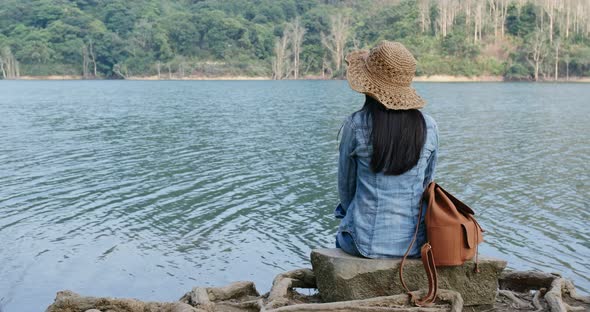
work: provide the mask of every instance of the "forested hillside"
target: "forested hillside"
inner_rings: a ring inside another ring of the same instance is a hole
[[[315,77],[329,78],[342,76],[345,68],[343,57],[349,50],[368,47],[384,39],[401,41],[414,53],[419,62],[418,75],[501,75],[508,79],[525,80],[541,80],[564,79],[574,76],[590,76],[590,0],[373,0],[183,0],[0,0],[0,77],[11,78],[27,75],[79,75],[85,78],[123,78],[142,76],[157,76],[163,79],[193,76],[265,76],[280,79]]]

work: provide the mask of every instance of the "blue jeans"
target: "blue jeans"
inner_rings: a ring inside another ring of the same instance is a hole
[[[358,257],[363,257],[358,250],[351,235],[349,233],[345,232],[339,232],[336,236],[336,248],[340,248],[341,249],[348,254]]]

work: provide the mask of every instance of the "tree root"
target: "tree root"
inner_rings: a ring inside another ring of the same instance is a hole
[[[543,288],[549,289],[554,279],[561,276],[555,273],[550,273],[531,271],[511,271],[502,273],[502,274],[499,280],[500,289],[510,290],[522,293]]]
[[[229,285],[222,287],[195,287],[180,298],[179,301],[204,310],[207,311],[214,311],[217,302],[225,302],[226,305],[238,306],[249,306],[253,305],[247,301],[255,301],[259,294],[253,282],[245,282],[235,282]],[[244,302],[235,302],[239,300],[247,300]]]
[[[290,304],[290,302],[293,297],[294,292],[293,288],[317,288],[316,283],[315,276],[312,270],[308,269],[298,269],[277,275],[273,281],[271,289],[269,293],[267,302],[264,309],[273,309]]]
[[[348,311],[354,312],[367,311],[403,311],[430,312],[449,311],[448,307],[444,306],[426,307],[403,307],[410,304],[408,295],[404,294],[392,296],[380,297],[361,300],[356,300],[328,303],[296,304],[292,306],[292,300],[294,292],[293,288],[317,288],[314,272],[308,269],[300,269],[280,274],[275,278],[267,300],[261,311],[272,312],[289,312]],[[440,290],[438,296],[439,300],[451,303],[451,311],[456,312],[462,311],[463,304],[463,300],[460,294],[456,292],[447,290]]]
[[[565,290],[566,294],[567,292],[571,298],[575,300],[580,301],[587,304],[590,304],[590,296],[582,296],[578,295],[574,285],[571,281],[567,280],[564,280],[564,282],[563,286]]]
[[[537,312],[541,312],[545,309],[544,308],[540,301],[540,297],[545,295],[546,291],[548,291],[544,288],[542,288],[535,292],[535,293],[533,297],[532,303],[536,310],[534,311]]]
[[[504,290],[500,289],[502,290],[498,290],[498,294],[502,295],[509,299],[513,302],[512,306],[516,309],[526,309],[530,308],[530,304],[521,299],[517,297],[515,293],[509,290]]]
[[[573,307],[566,303],[565,306],[567,311],[587,311],[585,307],[579,306],[577,306]]]
[[[438,294],[436,304],[426,307],[419,307],[412,305],[409,294],[404,294],[338,302],[320,303],[317,295],[307,296],[298,293],[294,288],[316,288],[316,280],[313,271],[309,269],[299,269],[276,275],[269,293],[260,296],[252,282],[236,282],[224,287],[195,287],[180,298],[179,302],[168,303],[156,302],[143,302],[133,299],[84,297],[69,291],[58,292],[54,303],[47,308],[46,312],[69,312],[73,311],[116,312],[250,312],[332,312],[336,311],[351,312],[463,312],[463,298],[458,292],[441,289]],[[585,311],[590,310],[590,297],[581,296],[577,294],[573,283],[561,277],[560,275],[528,271],[530,272],[510,272],[503,275],[500,280],[501,289],[497,291],[500,296],[508,298],[509,303],[498,301],[496,307],[507,308],[511,311],[517,309],[539,312],[548,311],[554,312]],[[423,290],[411,293],[417,298],[424,294]],[[536,290],[531,299],[530,290]],[[504,311],[495,309],[489,311]]]
[[[562,299],[562,290],[563,278],[556,278],[552,283],[550,290],[546,293],[544,297],[549,307],[551,312],[567,312],[567,308],[564,303]]]
[[[168,303],[158,302],[143,302],[138,300],[132,299],[104,298],[81,296],[71,291],[58,291],[55,302],[47,308],[45,312],[60,312],[96,310],[101,311],[134,312],[204,312],[203,310],[197,309],[187,304],[179,302],[172,302]]]
[[[551,288],[545,295],[545,299],[549,307],[551,312],[583,311],[587,309],[585,307],[571,306],[567,303],[563,301],[563,295],[567,294],[571,299],[582,302],[587,304],[590,303],[590,298],[577,295],[575,288],[572,282],[566,280],[562,278],[557,278],[551,283]]]
[[[430,307],[414,307],[410,306],[410,299],[408,295],[404,294],[366,299],[327,303],[307,304],[300,304],[287,306],[265,311],[269,312],[331,312],[335,311],[352,312],[432,312],[448,312],[446,311],[458,312],[462,311],[463,305],[463,300],[461,296],[458,292],[447,290],[440,290],[437,298],[441,301],[450,303],[451,307],[444,305],[437,305]],[[413,292],[417,297],[424,294],[421,292]]]
[[[520,292],[528,292],[532,290],[538,290],[533,297],[532,303],[537,312],[545,311],[540,301],[541,295],[547,304],[547,309],[552,312],[585,311],[588,307],[578,306],[572,306],[564,301],[564,294],[573,300],[586,304],[590,304],[590,297],[586,297],[578,295],[572,282],[562,278],[559,274],[527,271],[524,272],[511,272],[503,274],[500,280],[500,285],[501,289],[498,293],[509,298],[516,304],[512,307],[519,309],[523,309],[527,308],[528,304],[515,296],[513,292],[508,289]]]

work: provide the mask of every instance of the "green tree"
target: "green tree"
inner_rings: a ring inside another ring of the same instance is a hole
[[[342,55],[353,49],[371,47],[383,39],[401,41],[413,52],[418,61],[418,74],[504,75],[507,79],[525,79],[549,77],[557,69],[562,76],[590,76],[589,59],[590,35],[584,30],[590,19],[587,13],[590,8],[590,1],[563,1],[558,9],[549,8],[550,2],[510,0],[496,1],[456,1],[408,0],[386,1],[355,0],[351,1],[283,0],[252,0],[234,1],[200,0],[164,1],[158,0],[0,0],[0,35],[3,59],[10,59],[11,74],[15,76],[18,70],[25,75],[72,74],[93,74],[96,65],[97,76],[109,78],[130,75],[152,75],[164,68],[170,75],[183,76],[181,72],[217,75],[271,75],[276,37],[282,37],[287,24],[299,17],[305,33],[301,46],[298,67],[303,75],[342,76],[346,67],[337,65]],[[548,51],[535,56],[537,29],[553,27],[553,42]],[[334,16],[347,16],[346,39],[336,46],[331,36],[334,28]],[[563,44],[558,58],[554,51],[556,39]],[[288,63],[285,72],[294,72]]]
[[[533,3],[529,2],[519,9],[515,4],[512,4],[508,7],[506,21],[506,28],[509,34],[519,37],[526,37],[534,31],[537,24],[537,16],[536,9]]]
[[[123,36],[131,32],[135,23],[135,15],[133,11],[129,8],[127,2],[123,1],[108,1],[104,9],[103,17],[104,23],[109,30],[119,35]]]

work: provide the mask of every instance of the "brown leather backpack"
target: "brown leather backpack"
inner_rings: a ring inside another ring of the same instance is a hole
[[[427,295],[420,299],[414,298],[403,279],[403,268],[408,255],[417,238],[420,222],[417,223],[413,239],[400,264],[399,274],[402,285],[411,297],[412,301],[419,306],[432,304],[436,298],[438,288],[436,266],[458,266],[471,259],[475,256],[475,272],[479,272],[478,265],[478,246],[483,240],[483,230],[475,219],[473,210],[435,183],[431,182],[424,193],[423,198],[428,201],[427,209],[425,217],[427,241],[421,248],[421,257],[427,274],[429,286]],[[424,206],[420,203],[419,220],[421,220]]]

